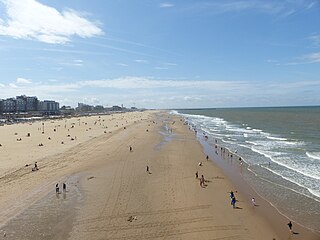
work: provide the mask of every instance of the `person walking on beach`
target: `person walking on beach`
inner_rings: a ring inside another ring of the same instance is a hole
[[[293,233],[292,229],[292,225],[293,226],[291,221],[290,220],[288,224],[287,224],[289,228],[291,233]]]
[[[209,160],[209,156],[207,154],[206,158],[207,162]]]
[[[203,187],[204,187],[205,182],[204,175],[201,175],[200,182],[200,186]]]
[[[233,196],[231,200],[231,204],[235,210],[236,206],[235,205],[237,200],[235,200],[237,199]]]
[[[56,191],[56,193],[59,193],[59,184],[57,183],[55,187]]]
[[[63,183],[63,192],[66,192],[66,185],[67,184]]]
[[[146,170],[149,174],[149,166],[147,164],[146,168]]]
[[[198,178],[198,170],[195,174],[196,178],[197,180]]]
[[[256,206],[256,203],[255,198],[252,198],[251,200],[252,206]]]
[[[130,153],[131,152],[133,151],[133,150],[131,145],[129,148]]]
[[[230,193],[230,197],[231,199],[235,197],[234,192],[232,191],[228,192]]]

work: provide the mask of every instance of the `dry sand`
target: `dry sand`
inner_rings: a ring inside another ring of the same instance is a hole
[[[319,239],[316,235],[310,234],[299,228],[299,234],[291,236],[284,221],[280,231],[259,214],[255,210],[241,193],[236,193],[239,209],[232,209],[228,192],[236,188],[211,161],[206,161],[202,146],[197,142],[193,132],[189,131],[180,119],[162,112],[145,112],[120,114],[109,116],[81,118],[79,127],[77,119],[68,119],[68,126],[64,129],[64,120],[45,123],[45,134],[41,134],[41,122],[25,125],[4,126],[0,128],[1,140],[0,157],[1,171],[0,186],[0,220],[1,230],[6,232],[6,239],[200,239],[204,240],[223,239],[271,239]],[[66,182],[68,192],[55,195],[54,184]],[[205,176],[207,186],[203,189],[195,177],[196,170]],[[27,163],[31,164],[38,160],[39,171],[31,172],[31,166],[23,167]],[[73,142],[67,135],[78,136]],[[24,137],[28,131],[32,134],[30,138]],[[172,133],[166,129],[165,125],[172,129]],[[198,166],[199,161],[203,161],[203,166]],[[41,141],[45,147],[37,146]],[[59,125],[58,130],[54,132],[54,127]],[[150,169],[149,174],[146,170],[147,165]],[[75,127],[70,129],[72,121]],[[21,135],[22,141],[16,141]],[[131,145],[134,151],[128,151]]]

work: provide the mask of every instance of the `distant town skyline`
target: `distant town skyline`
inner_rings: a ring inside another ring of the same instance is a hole
[[[22,95],[37,96],[42,99],[54,99],[62,105],[76,107],[78,102],[96,105],[110,106],[122,104],[127,107],[172,109],[177,108],[200,108],[320,105],[320,2],[315,0],[280,1],[276,0],[184,0],[167,1],[155,0],[92,1],[78,0],[74,1],[48,0],[0,0],[0,98]]]

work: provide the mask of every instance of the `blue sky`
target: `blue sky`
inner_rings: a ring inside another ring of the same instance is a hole
[[[92,1],[78,0],[0,0],[0,99],[23,94],[37,96],[41,99],[54,99],[65,105],[76,106],[77,102],[82,102],[107,106],[123,104],[128,107],[164,108],[229,107],[265,106],[320,105],[320,1],[316,0],[183,0],[171,1],[149,0],[96,0]]]

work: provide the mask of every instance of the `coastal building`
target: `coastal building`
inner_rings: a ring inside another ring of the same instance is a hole
[[[112,111],[122,111],[123,109],[123,107],[117,106],[112,106]]]
[[[18,97],[14,100],[15,102],[15,112],[17,113],[26,112],[26,101],[22,98],[18,98]]]
[[[38,98],[34,96],[32,97],[31,97],[24,95],[20,95],[22,96],[17,96],[16,98],[17,102],[18,100],[21,101],[21,105],[23,100],[24,102],[24,108],[26,108],[22,111],[29,112],[37,111],[38,109]],[[22,104],[21,107],[22,109]]]
[[[94,106],[89,105],[82,103],[78,103],[78,107],[75,109],[79,112],[91,112],[94,108]]]
[[[0,114],[8,114],[12,113],[23,114],[27,113],[28,114],[47,114],[45,115],[58,114],[59,112],[59,103],[55,101],[51,101],[47,100],[43,101],[39,101],[37,97],[33,96],[30,96],[22,95],[15,98],[0,99]]]
[[[15,113],[16,111],[16,106],[15,99],[13,98],[10,98],[2,100],[2,113]]]
[[[64,115],[71,115],[75,114],[75,109],[70,106],[65,106],[65,105],[60,108],[60,113]]]
[[[39,101],[38,105],[38,109],[41,113],[49,115],[54,114],[58,114],[59,112],[59,103],[51,100],[45,100],[43,101]]]

